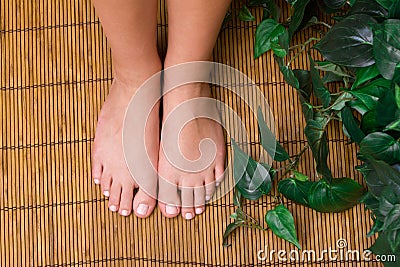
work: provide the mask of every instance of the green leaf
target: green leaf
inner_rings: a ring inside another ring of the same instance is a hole
[[[318,182],[313,184],[310,189],[308,198],[310,207],[320,212],[340,212],[350,208],[357,204],[363,195],[364,193],[364,188],[359,184],[353,180],[348,178],[334,178],[330,184],[324,179],[322,179]]]
[[[301,24],[302,20],[303,21],[305,10],[310,0],[302,0],[296,2],[293,7],[293,14],[292,14],[288,30],[289,35],[290,39]]]
[[[356,110],[356,111],[362,115],[363,115],[369,111],[368,107],[361,101],[358,99],[354,99],[356,100],[351,100],[346,103],[347,106],[351,108]]]
[[[333,178],[329,168],[327,164],[328,152],[329,154],[325,130],[328,121],[327,119],[319,121],[314,119],[308,121],[304,131],[309,144],[312,150],[313,155],[316,162],[316,168],[318,173],[319,173],[329,180]]]
[[[329,91],[328,90],[324,85],[320,76],[319,72],[315,67],[315,65],[313,60],[310,55],[309,57],[310,61],[310,72],[313,85],[314,92],[318,99],[320,99],[322,103],[325,108],[329,106],[331,100],[331,96]]]
[[[388,19],[381,24],[375,25],[374,30],[373,54],[378,68],[383,77],[389,80],[393,78],[395,71],[396,66],[400,63],[400,20]]]
[[[400,132],[400,119],[399,119],[395,121],[394,121],[386,126],[383,130],[384,132],[387,131],[395,131]]]
[[[296,202],[304,205],[307,206],[309,205],[308,199],[309,193],[309,191],[311,187],[315,182],[307,181],[301,181],[296,179],[290,178],[289,178],[281,180],[278,184],[278,191],[283,194],[286,198]]]
[[[361,130],[358,125],[349,107],[344,107],[341,111],[341,116],[343,124],[352,141],[359,143],[362,141],[365,136],[365,135]]]
[[[396,260],[391,262],[392,261],[386,261],[385,263],[385,267],[398,267],[398,265],[400,257],[400,251],[398,250],[393,250],[391,249],[389,239],[390,239],[389,234],[388,232],[380,232],[379,236],[375,242],[369,249],[371,251],[376,255],[383,255],[387,257],[389,255],[394,255]]]
[[[227,244],[228,238],[230,234],[238,228],[244,225],[244,223],[242,222],[232,222],[234,223],[230,223],[225,230],[224,234],[223,235],[223,246],[227,247],[230,244]]]
[[[382,231],[390,231],[399,230],[400,228],[400,204],[396,204],[396,206],[395,204],[389,213],[388,213],[386,218],[385,219]]]
[[[301,249],[301,247],[297,238],[295,226],[293,217],[289,210],[284,206],[280,204],[281,205],[277,205],[273,210],[268,210],[265,216],[265,220],[269,227],[274,233],[277,236],[293,244],[298,248]]]
[[[309,103],[311,95],[313,89],[312,86],[312,82],[310,72],[306,70],[296,69],[292,71],[299,84],[299,88],[296,90],[300,93],[299,98],[302,108],[303,114],[307,122],[308,121],[312,119],[314,114],[312,105]]]
[[[333,9],[338,9],[342,7],[346,2],[346,0],[323,0],[324,3],[328,8]]]
[[[273,159],[280,162],[283,161],[290,159],[289,155],[286,151],[275,138],[274,134],[271,131],[264,121],[264,117],[262,113],[261,109],[259,106],[257,114],[257,118],[260,134],[261,144],[263,147]]]
[[[400,19],[400,2],[398,1],[394,1],[391,7],[390,6],[388,17],[391,18],[396,19]]]
[[[362,14],[356,14],[347,17],[334,25],[328,32],[314,47],[329,61],[339,65],[351,67],[365,67],[374,64],[373,51],[373,36],[370,24],[375,23],[375,20],[370,16]]]
[[[398,1],[396,0],[376,0],[376,2],[377,2],[386,9],[388,10],[392,6],[395,1]]]
[[[400,249],[400,230],[396,230],[388,232],[388,239],[390,247],[393,252],[399,251]],[[397,259],[399,259],[398,257]]]
[[[369,133],[361,142],[360,145],[360,153],[364,155],[369,155],[373,157],[378,160],[382,160],[390,164],[393,164],[400,161],[400,146],[399,142],[389,135],[385,133],[379,132]]]
[[[393,189],[396,195],[400,195],[400,172],[396,171],[395,169],[385,162],[380,160],[375,159],[370,156],[360,154],[360,159],[366,162],[362,166],[357,168],[363,175],[370,192],[375,196],[379,198],[386,187],[389,186]]]
[[[372,65],[367,67],[359,68],[357,69],[356,74],[356,79],[352,86],[352,90],[357,87],[368,81],[372,80],[372,79],[377,77],[380,74],[376,64],[374,64]]]
[[[239,20],[244,21],[254,21],[255,19],[255,18],[250,11],[246,5],[243,5],[239,11],[239,12],[238,16]]]
[[[384,19],[386,19],[388,12],[384,7],[379,4],[374,0],[356,0],[349,12],[349,15],[358,14],[365,14],[373,17],[379,20]]]
[[[376,109],[375,108],[378,102],[379,98],[381,98],[385,92],[386,91],[390,88],[391,84],[392,83],[388,80],[381,78],[368,83],[365,85],[354,90],[344,90],[350,93],[358,99],[362,101],[365,106],[370,110]]]
[[[297,180],[304,181],[310,180],[308,179],[310,178],[306,175],[305,175],[302,173],[296,170],[293,170],[294,176]]]
[[[270,192],[272,184],[271,178],[268,171],[264,166],[257,162],[246,154],[241,150],[232,138],[232,144],[234,152],[234,176],[236,187],[243,197],[250,200],[255,200],[259,199],[262,195],[267,194]]]
[[[389,124],[399,119],[400,117],[400,111],[397,107],[396,101],[395,99],[394,90],[388,89],[390,90],[386,90],[382,96],[378,101],[376,107],[376,115],[377,125],[381,127],[384,127]]]
[[[395,91],[395,98],[396,104],[398,109],[400,109],[400,86],[397,84],[394,85]]]
[[[378,219],[384,221],[388,214],[393,208],[397,203],[400,203],[400,196],[397,196],[393,188],[389,186],[386,186],[382,191],[382,193],[379,198],[379,204],[378,209],[374,210],[374,212]]]
[[[345,92],[341,94],[340,95],[334,102],[330,108],[332,110],[341,111],[346,105],[346,103],[354,99],[350,93],[346,92]]]
[[[261,22],[257,27],[256,32],[254,52],[254,57],[257,58],[272,48],[272,44],[279,45],[278,43],[279,39],[278,39],[280,35],[284,34],[286,30],[282,25],[277,23],[274,19],[266,19]]]
[[[274,57],[280,68],[280,70],[284,77],[284,79],[288,84],[296,89],[300,88],[299,87],[299,82],[294,74],[294,73],[288,66],[284,65],[284,63],[283,59],[274,55]]]

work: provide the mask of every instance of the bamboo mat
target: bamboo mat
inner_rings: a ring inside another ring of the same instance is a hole
[[[230,221],[229,216],[234,210],[231,193],[209,205],[205,213],[188,222],[181,218],[165,219],[157,208],[150,218],[142,220],[132,216],[124,218],[107,210],[107,201],[102,195],[99,187],[93,184],[90,173],[91,166],[90,157],[98,114],[112,81],[112,67],[110,51],[98,20],[89,0],[6,0],[0,2],[1,79],[0,84],[0,159],[0,266],[272,266],[374,266],[378,263],[349,260],[305,261],[301,263],[257,260],[257,252],[267,246],[272,249],[289,251],[295,247],[274,236],[271,231],[241,229],[229,240],[233,245],[226,248],[222,246],[222,233]],[[295,91],[285,84],[270,54],[258,60],[253,59],[253,42],[256,23],[241,23],[234,17],[233,22],[221,33],[214,51],[214,61],[227,64],[245,73],[262,88],[275,116],[278,138],[291,155],[299,152],[306,144],[303,132],[304,123]],[[373,239],[364,237],[372,225],[368,215],[360,205],[341,214],[321,214],[289,201],[287,205],[294,215],[300,242],[304,249],[315,249],[320,256],[320,251],[336,246],[336,239],[345,238],[349,248],[363,250],[373,244]],[[330,167],[336,177],[354,177],[361,182],[362,178],[353,168],[356,162],[355,146],[347,144],[347,139],[336,124],[329,128]],[[235,109],[251,128],[249,149],[254,156],[260,153],[256,124],[236,97],[219,88],[213,88],[215,96]],[[246,211],[261,220],[267,209],[271,207],[272,199],[265,197],[258,201],[245,203]],[[165,51],[166,33],[167,28],[165,9],[160,2],[159,27],[160,50]],[[301,170],[312,176],[313,162],[309,152],[301,162]],[[294,63],[303,66],[308,58],[304,57]],[[237,0],[231,7],[237,11],[239,4]],[[295,37],[305,40],[307,33]]]

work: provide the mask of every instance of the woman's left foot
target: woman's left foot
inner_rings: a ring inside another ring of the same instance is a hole
[[[174,145],[174,142],[166,142],[162,138],[160,146],[158,171],[159,175],[158,204],[163,215],[167,217],[175,217],[180,212],[185,219],[190,219],[194,218],[196,214],[201,214],[205,208],[205,202],[212,198],[215,188],[222,180],[224,175],[225,153],[225,141],[222,129],[218,122],[207,118],[196,117],[196,113],[194,110],[192,120],[183,125],[179,125],[181,128],[178,135],[178,147],[181,154],[181,159],[188,161],[195,161],[204,156],[210,152],[214,152],[215,154],[210,164],[201,170],[196,172],[177,167],[184,165],[183,162],[176,162],[163,150],[170,144]],[[186,101],[199,98],[211,98],[211,91],[208,84],[199,83],[182,86],[170,92],[163,96],[163,131],[166,129],[165,124],[173,110]],[[202,145],[200,150],[200,143],[207,140],[213,142],[215,146],[211,147]],[[217,113],[217,109],[214,103],[212,107],[206,106],[213,112]],[[200,107],[196,104],[195,109]]]

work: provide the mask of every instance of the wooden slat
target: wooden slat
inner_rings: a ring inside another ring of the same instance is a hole
[[[150,218],[142,220],[132,216],[124,218],[107,210],[107,201],[91,180],[91,148],[98,116],[112,81],[111,53],[90,0],[33,0],[0,0],[0,61],[1,67],[0,90],[0,176],[0,266],[73,266],[78,265],[111,266],[268,266],[280,264],[276,258],[274,262],[262,262],[257,260],[257,251],[264,248],[289,250],[294,248],[271,233],[241,228],[231,239],[232,246],[226,248],[221,245],[223,231],[230,221],[229,216],[234,210],[231,192],[208,206],[204,214],[189,222],[181,218],[165,219],[157,208]],[[306,145],[303,130],[305,124],[296,92],[285,84],[270,53],[256,60],[253,58],[255,22],[244,23],[235,18],[221,33],[214,50],[213,60],[232,66],[248,75],[262,90],[275,118],[277,136],[291,155],[297,153]],[[300,241],[304,249],[314,249],[318,251],[336,246],[336,239],[345,238],[351,249],[367,249],[375,239],[365,237],[372,223],[361,205],[340,214],[321,214],[289,201],[287,205],[294,215]],[[346,145],[347,140],[336,122],[328,130],[331,167],[335,176],[352,177],[362,183],[362,177],[352,167],[357,163],[354,145]],[[253,156],[261,154],[256,121],[239,97],[222,88],[213,86],[213,94],[239,114],[249,130],[251,143],[246,147]],[[167,15],[163,0],[159,0],[158,33],[160,55],[165,56],[167,37]],[[245,209],[251,215],[262,220],[267,209],[271,208],[273,200],[267,196],[256,202],[245,202]],[[378,266],[377,262],[329,261],[296,263],[295,266]],[[299,167],[313,178],[314,165],[311,154],[307,151]],[[308,59],[304,56],[292,63],[299,68],[307,66]],[[296,40],[304,42],[312,32],[308,31],[295,35]],[[232,10],[236,15],[241,1],[233,1]],[[227,126],[234,130],[233,118],[227,117]],[[253,10],[259,22],[262,10]],[[231,147],[228,141],[228,159],[231,159]],[[258,101],[257,97],[246,92],[249,98]],[[283,16],[289,16],[287,6]]]

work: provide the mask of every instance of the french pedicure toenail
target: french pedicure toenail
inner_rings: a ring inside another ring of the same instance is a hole
[[[220,184],[220,182],[216,182],[216,183],[217,188]]]
[[[196,208],[195,212],[197,213],[195,214],[200,214],[204,211],[203,210],[202,208]]]
[[[121,215],[126,216],[130,215],[129,214],[128,210],[122,210],[121,213]]]
[[[109,191],[105,191],[103,192],[104,196],[109,197],[110,195]]]
[[[149,207],[147,206],[149,205],[143,204],[139,204],[139,206],[137,208],[136,212],[140,215],[146,215]]]
[[[212,198],[208,195],[206,195],[205,198],[206,201],[208,201]]]
[[[112,205],[108,208],[113,212],[116,212],[118,210],[117,206]]]
[[[96,184],[100,184],[100,180],[98,179],[94,179],[94,183]]]
[[[177,208],[175,206],[167,205],[166,208],[166,213],[170,215],[173,215],[177,213]]]
[[[193,218],[193,217],[192,213],[186,213],[185,215],[185,219],[189,220]]]

